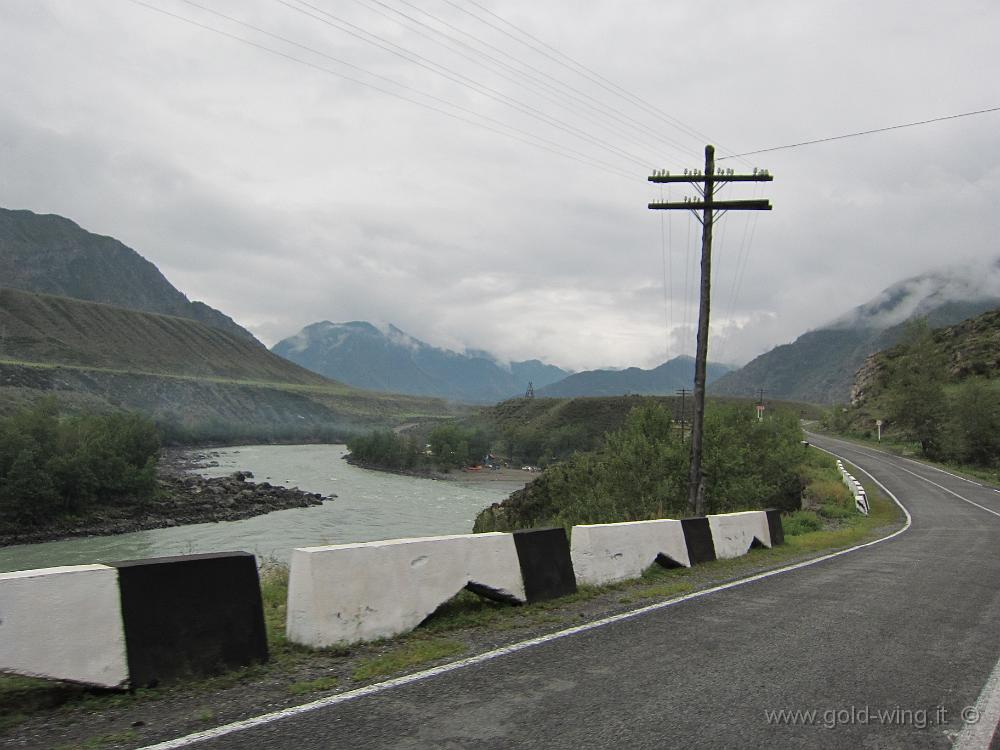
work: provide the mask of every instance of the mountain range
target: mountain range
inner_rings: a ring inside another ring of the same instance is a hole
[[[473,403],[494,403],[511,397],[524,395],[530,383],[539,388],[561,379],[569,372],[536,360],[502,363],[486,352],[475,350],[461,353],[432,346],[409,335],[392,324],[383,329],[367,322],[357,321],[342,323],[323,321],[306,326],[298,333],[277,343],[272,352],[322,375],[356,387],[379,391],[440,397]]]
[[[621,370],[595,370],[576,373],[538,390],[536,395],[548,397],[615,396],[628,394],[643,395],[672,395],[682,388],[691,389],[694,381],[694,358],[687,356],[678,356],[651,370],[632,367]],[[731,370],[730,366],[709,362],[706,369],[706,381],[711,383]]]
[[[136,410],[152,417],[164,427],[169,440],[197,441],[342,439],[355,432],[396,425],[411,419],[452,417],[457,409],[438,399],[367,392],[345,386],[275,355],[224,314],[201,303],[193,303],[171,285],[153,264],[115,239],[93,235],[63,217],[0,209],[0,416],[47,396],[55,396],[68,411]]]
[[[381,328],[362,322],[312,324],[268,351],[254,336],[223,313],[200,302],[192,302],[143,256],[114,238],[93,234],[64,217],[0,208],[0,354],[6,372],[0,380],[0,406],[37,388],[82,391],[101,402],[170,412],[169,391],[180,417],[189,420],[316,422],[347,418],[354,424],[401,415],[446,413],[443,403],[415,398],[428,396],[472,403],[489,403],[524,394],[530,381],[538,395],[556,397],[671,393],[693,382],[691,358],[677,358],[654,369],[601,370],[573,373],[535,359],[508,363],[482,350],[456,352],[431,346],[392,326]],[[738,371],[726,373],[723,365],[709,365],[710,394],[752,397],[763,387],[766,397],[821,403],[847,402],[855,375],[868,355],[898,342],[907,320],[923,316],[935,328],[956,323],[1000,306],[1000,257],[978,267],[951,268],[906,279],[830,323],[759,356]],[[185,397],[183,383],[198,380],[235,388],[265,383],[287,389],[278,401],[243,392],[240,408],[226,409],[227,395]],[[118,398],[109,375],[154,379],[141,387],[163,396],[151,407],[136,380],[132,400]],[[50,363],[75,369],[73,378],[40,377]],[[297,389],[295,399],[286,399],[288,388]]]
[[[827,404],[848,402],[856,373],[870,354],[893,346],[901,339],[907,321],[922,317],[935,328],[954,324],[1000,306],[1000,257],[976,267],[963,266],[940,270],[912,277],[888,287],[873,299],[818,329],[802,334],[792,343],[779,346],[757,357],[743,367],[716,380],[709,389],[710,394],[751,397],[760,389],[765,389],[765,397]]]

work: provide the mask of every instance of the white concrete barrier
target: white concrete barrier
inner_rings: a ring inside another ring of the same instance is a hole
[[[864,515],[869,515],[870,508],[865,489],[857,479],[847,471],[843,465],[842,461],[837,459],[837,467],[841,474],[843,482],[851,492],[855,500],[856,509]]]
[[[591,585],[602,585],[639,577],[645,569],[662,558],[673,565],[690,567],[689,556],[681,521],[669,519],[647,521],[573,526],[571,538],[571,555],[577,582]]]
[[[266,636],[256,562],[253,554],[237,552],[147,559],[96,565],[82,565],[0,573],[0,671],[108,688],[143,687],[200,674],[210,675],[268,660]]]
[[[755,542],[765,547],[772,547],[767,515],[766,511],[746,511],[736,513],[708,515],[716,557],[720,559],[734,558],[745,555]]]
[[[292,553],[288,596],[287,637],[293,642],[319,648],[341,643],[376,640],[406,632],[417,626],[439,606],[464,588],[501,600],[525,602],[526,596],[517,552],[512,534],[490,533],[392,540],[295,549]]]
[[[4,573],[0,574],[0,671],[38,677],[69,681],[107,688],[123,687],[130,681],[117,570],[105,565],[81,565]]]

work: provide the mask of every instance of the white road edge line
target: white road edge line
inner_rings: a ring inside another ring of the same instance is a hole
[[[895,467],[909,474],[942,490],[965,502],[989,513],[1000,518],[1000,512],[993,510],[962,496],[955,492],[931,480],[905,468],[901,466]],[[935,468],[910,459],[903,459],[916,463],[925,468]],[[864,454],[865,452],[862,446],[852,446],[860,453]],[[886,455],[893,455],[876,449],[867,449]],[[959,479],[963,478],[956,475],[950,475]],[[825,451],[833,455],[834,455],[831,451]],[[848,441],[836,441],[839,442],[845,443]],[[821,450],[825,450],[825,449],[815,446]],[[869,475],[874,481],[874,476]],[[869,454],[868,458],[872,458]],[[897,456],[895,458],[903,458]],[[948,474],[950,472],[942,472]],[[996,490],[995,491],[1000,492],[1000,490]]]
[[[995,516],[1000,517],[1000,513],[992,509],[986,507],[966,498],[951,490],[926,478],[921,476],[916,473],[902,467],[897,468],[928,483],[948,493],[961,500],[985,511]]]
[[[464,659],[292,707],[139,748],[138,750],[174,750],[234,733],[382,692],[494,659],[552,641],[579,634],[726,590],[735,588],[760,580],[814,565],[849,553],[885,542],[905,532],[910,528],[912,520],[910,513],[897,497],[869,473],[870,478],[899,506],[906,518],[904,526],[891,534],[881,538],[822,556],[703,590],[516,643]]]
[[[952,746],[953,750],[988,750],[992,743],[992,739],[1000,726],[1000,660],[998,660],[980,693],[974,706],[976,720],[963,726]],[[995,515],[1000,516],[997,512],[973,502],[934,482],[904,468],[896,467],[935,486],[964,501]],[[855,448],[860,452],[864,453],[859,446]],[[873,481],[879,482],[869,474]],[[994,489],[999,494],[1000,490]]]
[[[972,723],[966,723],[952,746],[952,750],[986,750],[990,747],[992,739],[1000,722],[1000,661],[998,661],[987,682],[984,686],[974,706],[976,721]]]
[[[916,464],[923,468],[939,472],[976,486],[985,488],[987,486],[980,483],[962,476],[921,461],[872,447],[850,442],[850,441],[838,439],[831,436],[819,435],[832,441],[847,445],[856,449],[866,448],[867,450],[885,455]],[[994,491],[1000,493],[1000,490],[994,489]]]

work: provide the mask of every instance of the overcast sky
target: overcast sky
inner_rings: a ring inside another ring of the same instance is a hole
[[[180,290],[231,315],[269,345],[318,320],[390,322],[435,346],[483,348],[509,359],[538,358],[570,368],[649,366],[694,349],[695,277],[700,225],[685,212],[649,211],[645,205],[661,193],[644,179],[652,168],[700,167],[706,141],[724,155],[1000,105],[1000,3],[964,1],[727,2],[514,0],[198,0],[198,4],[259,28],[258,32],[180,0],[142,1],[297,59],[279,56],[124,0],[1,0],[0,13],[0,206],[68,216],[88,230],[117,237],[155,263]],[[907,276],[944,264],[971,263],[1000,254],[1000,112],[720,163],[741,170],[766,166],[776,177],[770,185],[727,187],[730,197],[770,197],[772,213],[730,213],[716,225],[712,359],[739,363],[831,320]],[[333,74],[345,75],[449,113],[444,114]],[[344,29],[395,48],[399,56],[348,34]],[[560,53],[587,67],[581,76]]]

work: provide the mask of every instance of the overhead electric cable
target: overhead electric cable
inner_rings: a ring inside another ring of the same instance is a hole
[[[317,12],[318,16],[286,0],[273,0],[280,4],[313,19],[340,30],[347,34],[415,64],[461,85],[471,89],[484,96],[511,107],[523,113],[541,120],[554,127],[645,167],[651,169],[652,161],[629,152],[545,113],[532,106],[519,101],[497,90],[478,82],[473,79],[392,42],[353,23],[340,18],[304,0],[294,0],[300,5]]]
[[[917,121],[850,133],[766,148],[723,157],[721,159],[737,158],[812,145],[902,129],[914,127],[1000,111],[1000,106]]]
[[[683,329],[682,336],[686,338],[690,319],[690,276],[691,254],[691,238],[692,216],[691,212],[687,212],[687,238],[685,258],[685,277],[684,294]],[[682,343],[682,352],[685,348]]]
[[[533,75],[525,72],[506,62],[432,26],[379,0],[353,0],[358,4],[416,34],[476,65],[480,66],[516,86],[529,89],[552,104],[578,115],[593,125],[604,129],[619,128],[611,132],[635,145],[655,151],[661,147],[620,132],[620,125],[623,124],[640,130],[614,112],[609,113],[562,91]],[[583,108],[587,108],[608,119],[615,120],[617,125],[599,121]],[[513,75],[496,70],[494,66],[498,66]],[[473,54],[456,49],[456,45],[468,50]],[[426,14],[442,23],[447,23],[428,13]],[[493,64],[489,65],[479,58],[484,58]],[[406,20],[402,22],[389,13]]]
[[[667,263],[667,247],[665,225],[665,218],[664,214],[669,212],[660,212],[661,261],[662,265],[662,281],[664,310],[665,338],[665,361],[669,360],[670,348],[670,321]],[[660,202],[664,201],[663,192],[663,188],[661,184],[660,189]]]
[[[507,64],[463,42],[413,18],[390,6],[381,0],[355,0],[356,2],[375,3],[428,28],[506,67],[531,80],[535,80],[548,88],[621,122],[654,138],[685,155],[690,155],[697,152],[674,141],[643,122],[605,103],[588,93],[537,67],[504,49],[493,44],[406,0],[396,0],[401,4],[413,9],[436,22],[513,61],[537,75],[532,75]],[[551,85],[539,80],[540,76],[573,93],[568,95]]]
[[[712,142],[712,139],[680,120],[589,68],[568,55],[482,5],[474,0],[466,0],[469,4],[478,8],[539,45],[546,49],[541,49],[475,14],[452,0],[443,0],[448,4],[469,15],[523,45],[588,79],[612,93],[626,100],[656,117],[664,120],[669,124],[689,136],[705,142]],[[550,50],[563,59],[557,58],[544,50]],[[733,150],[724,147],[716,141],[717,146],[727,151]]]
[[[479,122],[396,92],[267,46],[140,0],[127,0],[132,3],[150,10],[249,46],[261,51],[368,88],[500,135],[630,180],[637,180],[636,176],[615,165],[600,160],[539,136],[506,124],[502,122],[405,85],[393,82],[397,86],[445,103],[449,107],[468,112],[485,121],[496,123],[499,128]],[[322,52],[265,31],[260,31],[299,47],[362,71],[371,76],[391,81],[383,76],[369,72],[355,65],[338,60]],[[237,23],[244,23],[235,19],[230,19]],[[193,5],[192,0],[183,0]]]

